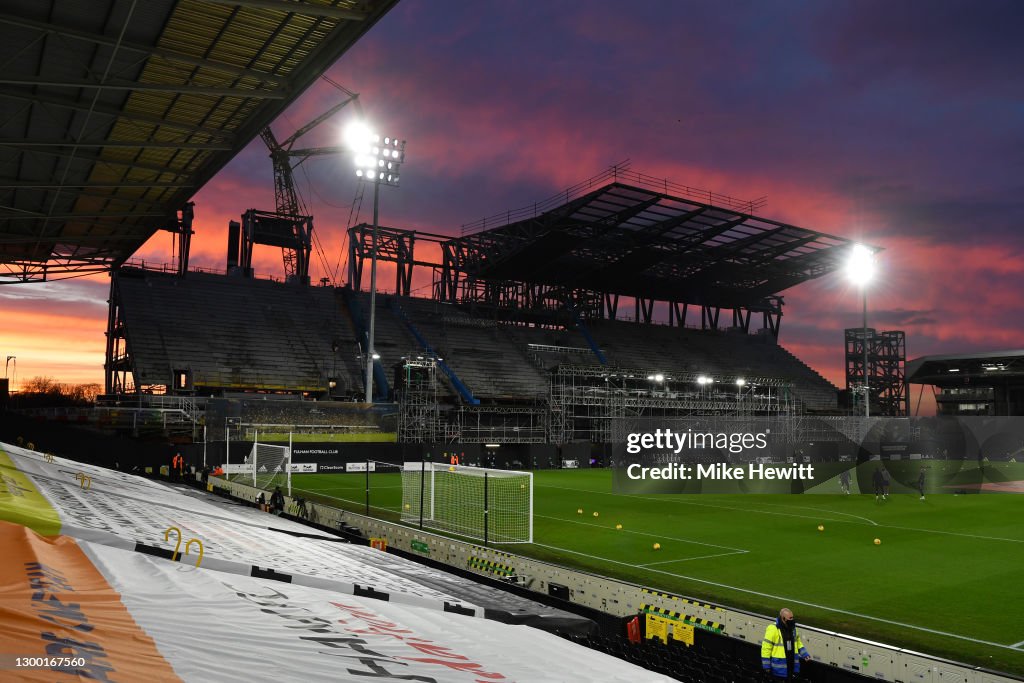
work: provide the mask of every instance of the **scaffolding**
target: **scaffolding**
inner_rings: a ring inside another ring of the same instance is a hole
[[[895,417],[909,415],[909,389],[906,379],[906,340],[904,331],[877,331],[872,328],[847,328],[845,332],[846,384],[849,394],[854,398],[852,408],[854,413],[863,413],[863,398],[866,386],[869,391],[869,408],[872,415]],[[865,369],[865,357],[868,363]]]
[[[447,442],[451,440],[447,426],[442,417],[438,398],[437,363],[434,359],[416,360],[406,359],[400,367],[401,373],[398,389],[399,402],[398,441],[404,443],[430,443]]]
[[[791,383],[780,379],[763,377],[745,378],[743,384],[737,384],[737,377],[721,377],[717,383],[699,383],[700,375],[686,372],[667,375],[637,368],[615,368],[607,366],[563,365],[553,369],[549,387],[550,424],[548,438],[551,443],[561,444],[576,441],[607,443],[621,440],[622,423],[630,418],[713,416],[751,422],[795,414],[798,407],[793,401]]]
[[[549,410],[543,404],[526,406],[504,405],[480,406],[462,405],[458,412],[458,433],[460,443],[510,444],[515,443],[546,443],[548,436]]]

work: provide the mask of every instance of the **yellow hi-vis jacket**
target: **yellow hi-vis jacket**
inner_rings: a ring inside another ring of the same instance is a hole
[[[770,671],[775,677],[786,678],[787,672],[786,655],[783,636],[777,620],[766,628],[761,648],[761,654],[762,666],[765,671]],[[797,627],[794,632],[793,645],[795,649],[793,660],[793,668],[792,675],[800,672],[800,660],[810,656],[803,645],[799,634],[799,630]]]

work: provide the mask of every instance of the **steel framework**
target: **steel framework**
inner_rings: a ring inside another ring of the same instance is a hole
[[[657,382],[651,380],[652,372],[641,368],[611,368],[607,366],[559,365],[552,373],[549,396],[550,416],[549,442],[558,444],[586,440],[596,443],[608,443],[616,438],[619,422],[628,418],[716,415],[737,418],[776,417],[795,413],[798,409],[792,398],[791,383],[774,378],[745,378],[746,384],[741,387],[735,384],[735,377],[722,377],[717,387],[698,384],[699,375],[695,373],[676,373]]]
[[[906,339],[904,331],[877,331],[872,328],[863,329],[859,327],[845,329],[846,388],[850,396],[856,397],[855,403],[861,403],[863,399],[866,375],[872,414],[889,417],[909,415],[909,388],[906,378]],[[868,360],[865,368],[865,356]]]
[[[0,283],[39,281],[95,273],[119,267],[158,230],[165,229],[174,213],[288,106],[395,4],[395,0],[366,0],[354,11],[348,2],[305,2],[233,1],[229,9],[196,2],[134,3],[106,0],[77,3],[39,0],[5,3],[0,13],[0,41],[5,47],[4,71],[0,76],[0,164],[9,171],[0,180]]]
[[[631,302],[637,322],[650,323],[667,308],[669,325],[721,329],[729,326],[750,333],[752,324],[778,337],[783,310],[782,290],[838,269],[850,242],[844,239],[754,216],[751,212],[763,207],[763,201],[747,202],[654,179],[616,166],[544,202],[466,227],[459,237],[387,227],[380,228],[378,259],[396,264],[395,293],[408,296],[416,267],[431,269],[433,299],[493,310],[495,319],[510,320],[543,319],[570,308],[583,320],[620,318],[620,303]],[[349,286],[360,290],[365,260],[372,256],[369,225],[350,228]],[[440,262],[416,259],[416,242],[435,243],[441,252]]]
[[[401,367],[402,383],[398,390],[399,413],[398,418],[398,441],[405,443],[427,443],[448,442],[447,429],[440,412],[440,404],[438,398],[438,385],[435,360],[405,360]]]

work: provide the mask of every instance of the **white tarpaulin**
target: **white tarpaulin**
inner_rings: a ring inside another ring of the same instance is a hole
[[[305,526],[248,508],[228,510],[182,494],[173,488],[135,476],[56,458],[52,463],[45,462],[39,454],[4,445],[8,457],[56,512],[61,534],[123,548],[139,543],[173,551],[178,536],[175,532],[165,541],[165,529],[173,526],[181,531],[182,544],[193,537],[204,543],[204,564],[227,571],[248,573],[253,566],[291,575],[311,585],[332,585],[338,590],[353,592],[355,585],[392,595],[411,604],[433,604],[440,608],[446,602],[476,609],[455,597],[409,578],[418,572],[433,571],[396,556],[394,562],[408,565],[409,571],[398,573],[367,564],[361,559],[370,549],[349,544],[279,533],[275,529],[305,534],[318,533]],[[84,488],[78,475],[90,477],[88,488]]]

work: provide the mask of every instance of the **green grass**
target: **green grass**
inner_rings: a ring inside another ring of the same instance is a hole
[[[803,623],[1009,672],[1024,673],[1024,651],[1006,647],[1024,641],[1024,594],[1020,582],[1024,565],[1024,496],[1002,494],[964,495],[930,493],[924,502],[895,480],[891,499],[877,502],[873,495],[612,495],[609,470],[566,470],[535,472],[535,544],[507,546],[509,551],[669,591],[770,615],[789,605]],[[295,494],[363,512],[366,476],[359,474],[332,475],[292,475]],[[373,473],[370,482],[372,514],[394,521],[402,504],[399,474]],[[930,474],[932,487],[977,478],[962,470],[940,477],[937,469]],[[1024,479],[1024,464],[1000,464],[1000,480]],[[819,489],[838,492],[830,482]]]

